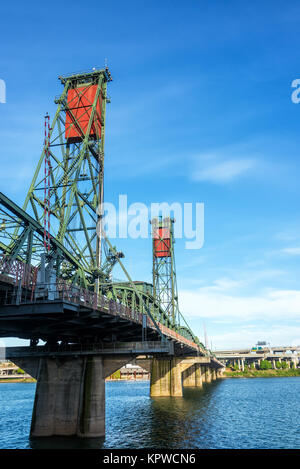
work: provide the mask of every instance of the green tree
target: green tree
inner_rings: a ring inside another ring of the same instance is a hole
[[[281,369],[282,367],[282,363],[279,361],[276,362],[276,367],[277,369]]]
[[[270,364],[272,363],[267,360],[262,360],[260,364],[260,369],[263,370],[271,369],[272,365]]]

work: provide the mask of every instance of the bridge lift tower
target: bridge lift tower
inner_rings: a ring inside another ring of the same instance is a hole
[[[23,206],[23,210],[30,211],[33,217],[43,226],[47,217],[48,239],[53,238],[60,242],[81,268],[77,268],[59,259],[57,255],[54,264],[58,276],[95,291],[99,291],[99,283],[105,280],[105,273],[102,268],[103,263],[107,266],[107,262],[102,255],[103,247],[102,231],[100,226],[101,220],[101,205],[103,201],[105,123],[106,111],[106,103],[110,101],[107,94],[107,84],[113,79],[107,67],[100,70],[93,70],[89,72],[58,77],[64,88],[61,95],[55,99],[57,109],[52,123],[48,127],[48,136],[45,140],[45,144]],[[49,241],[46,251],[48,259],[52,256]],[[113,253],[110,252],[108,257],[114,265]]]
[[[180,314],[178,304],[178,296],[176,274],[175,262],[174,245],[175,241],[174,236],[174,227],[175,219],[168,217],[164,218],[160,217],[151,219],[152,230],[153,260],[153,296],[165,311],[171,325],[180,324]]]

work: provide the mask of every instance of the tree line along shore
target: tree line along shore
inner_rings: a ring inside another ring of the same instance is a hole
[[[288,362],[283,361],[279,362],[280,361],[276,362],[276,366],[277,367],[273,368],[271,362],[267,360],[262,360],[259,366],[253,364],[251,365],[245,365],[244,370],[239,370],[238,365],[226,368],[223,374],[224,377],[241,377],[239,378],[248,377],[289,377],[300,376],[300,369],[292,365],[294,364],[289,365]]]

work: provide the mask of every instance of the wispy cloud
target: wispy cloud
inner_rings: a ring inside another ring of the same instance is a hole
[[[194,156],[191,177],[192,180],[197,181],[203,181],[221,184],[229,182],[247,174],[257,168],[260,157],[255,150],[252,149],[250,143],[240,143],[218,148],[208,152],[203,152]]]
[[[226,183],[231,181],[244,174],[256,166],[256,161],[253,159],[231,159],[214,164],[205,166],[203,169],[197,170],[194,172],[192,178],[196,181],[204,181],[216,183]]]
[[[235,319],[241,321],[275,319],[280,319],[284,320],[291,319],[299,319],[300,315],[300,290],[276,290],[266,291],[260,295],[246,296],[234,295],[218,290],[214,287],[203,287],[196,290],[180,290],[180,298],[181,308],[186,317],[193,317],[217,319]]]
[[[288,247],[290,248],[286,248],[282,249],[282,252],[293,256],[297,256],[300,255],[300,247]]]
[[[210,335],[208,330],[209,339],[213,345],[213,349],[219,350],[224,349],[235,349],[249,347],[249,348],[255,345],[258,340],[264,340],[274,346],[279,346],[284,345],[295,346],[300,345],[300,326],[276,324],[276,325],[270,323],[266,329],[265,324],[247,325],[243,325],[236,329],[231,329],[230,332],[222,333],[217,333]]]

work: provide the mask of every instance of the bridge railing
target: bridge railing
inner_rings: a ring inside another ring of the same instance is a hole
[[[38,268],[31,265],[25,263],[16,259],[12,259],[7,255],[3,253],[0,253],[0,275],[6,276],[10,280],[12,284],[17,285],[21,283],[22,286],[29,285],[34,285],[36,281],[37,276]]]
[[[103,295],[99,295],[89,290],[71,285],[65,282],[60,281],[56,283],[39,284],[34,290],[30,290],[26,287],[18,286],[11,291],[7,290],[0,293],[0,303],[3,305],[17,305],[26,304],[45,303],[62,300],[78,305],[85,306],[97,310],[106,311],[111,315],[123,317],[139,324],[143,324],[147,327],[154,327],[150,317],[146,317],[141,313],[117,301],[110,299]]]
[[[135,322],[142,324],[143,320],[143,314],[115,300],[110,299],[103,295],[99,295],[89,290],[83,288],[75,287],[64,282],[60,282],[56,284],[57,286],[58,298],[67,301],[73,302],[95,309],[107,309],[109,313],[118,316],[122,316]],[[144,325],[147,318],[147,326],[151,327],[152,323],[151,319],[148,317],[144,319]]]

